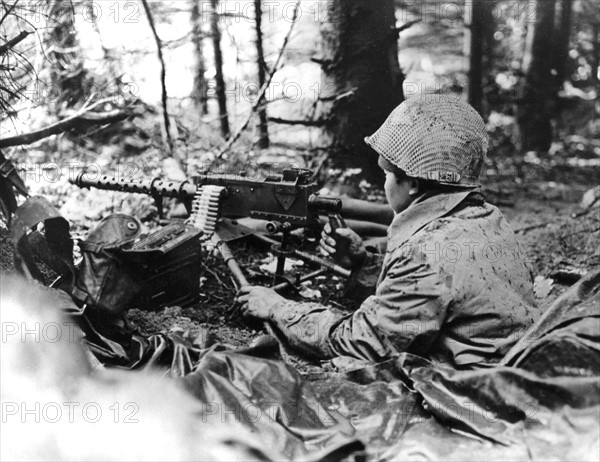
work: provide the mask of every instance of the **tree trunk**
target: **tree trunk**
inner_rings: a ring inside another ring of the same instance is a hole
[[[219,113],[221,133],[224,138],[228,138],[230,135],[230,131],[227,108],[227,104],[223,71],[223,59],[221,47],[221,33],[219,25],[219,19],[218,8],[219,0],[211,0],[213,12],[211,19],[212,41],[213,41],[214,57],[216,72],[215,78],[216,82],[216,91],[219,109]]]
[[[192,99],[201,116],[202,115],[208,115],[208,109],[207,86],[204,72],[206,71],[204,58],[203,47],[202,20],[201,22],[200,0],[191,0],[191,14],[192,36],[192,40],[195,52],[195,56],[196,66],[194,76],[192,95]]]
[[[468,70],[468,84],[465,92],[469,103],[485,118],[488,115],[484,98],[484,89],[487,83],[487,73],[489,69],[489,60],[492,53],[493,43],[490,36],[493,20],[491,12],[493,8],[493,2],[481,0],[467,0],[465,7],[465,42],[466,66]]]
[[[556,83],[559,89],[562,87],[566,77],[566,67],[567,63],[570,39],[572,8],[572,0],[561,0],[560,5],[560,18],[557,29],[556,38],[556,42],[554,58],[555,58],[554,65],[556,72]]]
[[[330,158],[334,166],[345,168],[361,168],[366,179],[372,183],[382,184],[383,175],[377,165],[377,155],[364,142],[364,137],[372,134],[383,122],[392,110],[403,100],[402,85],[404,77],[399,68],[398,60],[397,33],[393,30],[395,23],[394,0],[332,0],[328,5],[328,14],[321,21],[322,55],[314,60],[322,65],[322,79],[320,91],[321,115],[319,119],[326,120],[325,139],[331,143]]]
[[[536,0],[536,20],[533,39],[531,58],[531,63],[527,71],[519,111],[519,122],[521,138],[521,148],[526,151],[531,150],[545,152],[549,150],[552,139],[552,131],[551,120],[554,110],[556,88],[552,71],[555,51],[554,46],[554,32],[555,0]]]
[[[265,71],[266,69],[266,65],[264,57],[263,45],[262,22],[262,13],[261,0],[254,0],[256,21],[255,23],[256,33],[257,64],[258,68],[258,73],[259,89],[264,86],[266,79]],[[258,111],[259,119],[259,137],[258,146],[261,150],[269,147],[268,123],[264,96],[259,102],[259,107]]]

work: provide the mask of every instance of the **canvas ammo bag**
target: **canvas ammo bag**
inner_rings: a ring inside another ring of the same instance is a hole
[[[80,302],[94,307],[94,312],[106,315],[121,315],[131,308],[154,310],[167,306],[188,306],[199,301],[199,286],[201,262],[201,230],[186,225],[183,221],[172,223],[141,238],[141,223],[136,218],[123,214],[114,214],[103,219],[84,241],[79,242],[83,259],[78,272],[73,297]]]
[[[82,257],[82,261],[79,267],[72,296],[82,304],[92,306],[103,313],[116,315],[124,313],[130,302],[137,294],[141,286],[140,282],[135,270],[122,256],[122,250],[132,246],[141,233],[141,223],[137,218],[121,213],[117,213],[104,218],[89,234],[85,240],[79,242]]]

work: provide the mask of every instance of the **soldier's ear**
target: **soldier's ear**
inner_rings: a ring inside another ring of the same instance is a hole
[[[421,182],[416,178],[411,178],[410,181],[410,186],[409,195],[414,197],[414,196],[418,195],[421,191]]]

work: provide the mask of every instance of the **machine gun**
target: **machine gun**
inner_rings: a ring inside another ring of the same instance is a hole
[[[288,169],[280,176],[269,176],[257,179],[250,179],[240,175],[203,173],[193,177],[191,181],[176,182],[161,179],[119,180],[105,176],[94,178],[83,172],[70,182],[80,187],[135,193],[148,194],[154,198],[162,218],[163,198],[178,198],[184,203],[190,216],[186,223],[201,230],[205,238],[210,237],[218,246],[239,286],[247,284],[242,272],[227,246],[219,236],[219,218],[250,217],[267,221],[266,229],[272,234],[281,233],[282,237],[279,243],[263,238],[271,243],[273,252],[278,258],[274,283],[282,277],[286,257],[292,256],[314,263],[331,270],[342,276],[348,276],[350,272],[331,262],[290,247],[290,231],[298,227],[306,227],[313,236],[320,228],[318,215],[327,215],[332,228],[346,225],[340,214],[342,202],[339,198],[323,197],[318,194],[318,185],[311,180],[312,172],[306,169]],[[290,282],[285,282],[278,287],[288,286]]]
[[[319,214],[338,215],[343,204],[339,198],[319,197],[317,184],[310,180],[312,173],[309,169],[288,169],[280,176],[269,176],[259,179],[247,179],[244,175],[220,174],[201,174],[193,177],[191,181],[176,182],[161,179],[119,180],[105,176],[93,179],[83,171],[71,182],[77,186],[87,188],[92,187],[105,190],[147,194],[154,198],[161,216],[163,198],[177,198],[183,201],[189,213],[193,213],[194,199],[198,199],[198,194],[202,187],[210,185],[224,188],[219,206],[221,216],[230,218],[249,217],[273,222],[268,231],[277,232],[277,223],[282,224],[287,223],[292,226],[311,226],[317,221]]]

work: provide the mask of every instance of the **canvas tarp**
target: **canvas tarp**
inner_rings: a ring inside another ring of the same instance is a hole
[[[263,358],[261,348],[233,351],[217,346],[203,350],[194,347],[179,337],[158,335],[147,339],[135,337],[126,349],[95,334],[89,325],[86,334],[92,350],[102,362],[126,368],[161,368],[183,384],[203,405],[203,420],[222,424],[230,421],[248,428],[273,459],[339,460],[348,455],[386,460],[473,460],[490,459],[533,460],[548,459],[597,460],[600,456],[600,271],[596,271],[572,287],[549,308],[543,317],[509,353],[501,366],[481,371],[457,371],[441,369],[416,356],[403,354],[387,362],[343,373],[325,373],[314,376],[303,376],[284,362]]]

